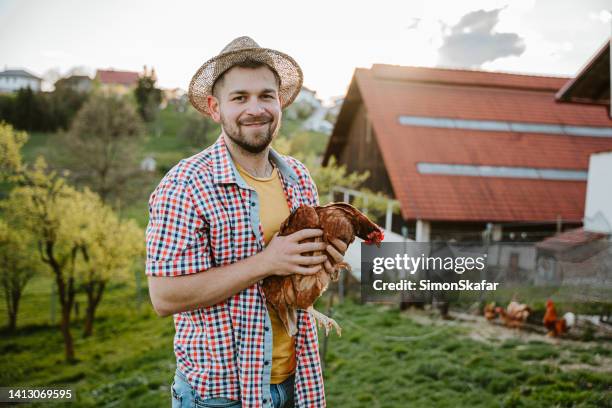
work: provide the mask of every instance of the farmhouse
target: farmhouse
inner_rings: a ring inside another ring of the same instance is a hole
[[[333,156],[350,171],[371,171],[365,187],[385,193],[399,202],[402,214],[393,216],[389,225],[394,232],[407,231],[408,237],[420,241],[438,239],[481,240],[485,233],[493,240],[538,241],[557,232],[582,226],[589,158],[592,153],[612,149],[612,121],[608,115],[609,89],[606,103],[566,103],[567,98],[583,89],[570,78],[512,74],[480,71],[396,66],[375,64],[369,69],[356,68],[323,159],[324,166]],[[591,96],[606,100],[605,90]]]

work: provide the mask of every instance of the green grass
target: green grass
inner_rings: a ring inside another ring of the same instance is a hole
[[[205,146],[195,149],[179,137],[179,134],[186,122],[186,113],[177,111],[171,107],[166,108],[166,109],[159,111],[155,121],[147,125],[150,137],[147,143],[143,148],[145,152],[154,154],[157,160],[157,155],[172,155],[180,158],[188,156],[204,148]]]
[[[155,129],[160,131],[158,132],[165,136],[172,136],[176,137],[181,130],[184,124],[185,112],[178,112],[175,108],[170,106],[158,112],[157,116],[152,126],[152,130]]]
[[[563,350],[565,362],[579,362],[586,356],[603,355],[610,358],[612,351],[609,344],[591,349],[553,345],[544,342],[526,343],[508,341],[499,343],[484,344],[464,337],[466,329],[461,327],[425,326],[415,322],[407,314],[377,306],[360,306],[350,302],[337,307],[338,320],[344,327],[344,334],[340,338],[333,336],[329,339],[325,385],[330,406],[372,407],[465,406],[475,407],[512,406],[604,406],[612,403],[610,392],[612,381],[611,375],[589,371],[562,371],[557,360]]]
[[[48,153],[51,147],[53,140],[54,133],[38,132],[28,132],[28,140],[22,149],[23,159],[25,162],[32,163],[38,156],[42,156],[48,159]]]
[[[136,220],[136,221],[140,227],[144,228],[147,226],[149,214],[148,213],[148,200],[141,200],[137,202],[122,210],[121,215],[123,218]],[[150,192],[151,194],[156,186],[152,186]]]
[[[406,313],[376,305],[359,305],[349,300],[335,307],[334,316],[343,327],[343,336],[329,335],[325,359],[325,385],[328,405],[332,407],[427,407],[568,406],[598,407],[612,404],[609,390],[612,385],[609,373],[596,372],[600,356],[612,358],[610,344],[593,344],[588,348],[564,344],[557,346],[544,342],[503,341],[486,344],[466,338],[467,329],[461,326],[427,325],[418,323]],[[27,385],[31,386],[72,385],[76,388],[77,402],[71,406],[127,406],[134,407],[167,406],[175,362],[172,347],[174,330],[172,318],[159,318],[150,307],[145,287],[141,291],[139,302],[134,286],[111,285],[102,302],[92,338],[81,338],[82,320],[75,320],[73,330],[78,363],[64,364],[62,337],[57,327],[50,322],[50,277],[36,277],[27,288],[19,317],[17,334],[2,333],[0,345],[0,383],[4,386]],[[589,364],[594,369],[562,371],[560,364]],[[5,304],[0,306],[0,325],[6,325]],[[321,352],[323,356],[324,333],[320,332]],[[324,312],[327,301],[322,301],[317,307]],[[84,298],[79,297],[82,318]]]
[[[69,384],[76,387],[77,406],[96,406],[117,403],[121,406],[160,406],[167,402],[174,365],[172,342],[174,330],[171,318],[159,318],[152,310],[145,293],[141,293],[140,303],[135,295],[135,289],[122,285],[111,286],[100,307],[98,318],[94,327],[94,336],[87,339],[82,338],[82,319],[74,321],[72,333],[74,337],[77,361],[74,365],[64,362],[62,337],[57,326],[50,323],[49,305],[51,281],[49,277],[39,277],[27,287],[18,323],[19,330],[14,335],[3,331],[0,343],[0,383],[4,386],[41,386],[59,384]],[[2,304],[0,325],[6,325],[6,312]],[[81,319],[84,311],[84,298],[79,298]],[[56,315],[56,323],[59,318],[59,309]]]

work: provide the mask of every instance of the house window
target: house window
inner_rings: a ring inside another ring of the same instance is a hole
[[[471,120],[447,118],[401,115],[399,118],[399,124],[406,126],[430,127],[467,130],[494,131],[509,132],[532,133],[537,133],[574,136],[597,137],[612,137],[612,127],[577,126],[535,123],[483,120]]]
[[[587,181],[588,171],[578,170],[543,168],[521,167],[497,166],[489,166],[458,164],[436,163],[421,162],[416,164],[418,172],[422,174],[432,174],[462,176],[489,177],[522,178],[532,179],[549,180],[582,181]]]

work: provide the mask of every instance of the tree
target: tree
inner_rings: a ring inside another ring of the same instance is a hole
[[[13,114],[11,120],[13,125],[18,129],[32,131],[44,130],[44,125],[48,120],[43,99],[40,92],[34,92],[30,87],[18,89],[14,103]]]
[[[134,91],[134,93],[138,106],[138,111],[144,121],[148,122],[152,122],[156,117],[162,98],[161,90],[155,87],[156,80],[155,70],[147,71],[146,65],[144,68],[144,74],[139,78],[137,86]]]
[[[133,221],[121,221],[102,201],[100,197],[88,189],[80,192],[67,184],[65,179],[48,170],[43,158],[38,158],[32,168],[23,165],[19,150],[27,137],[21,132],[14,132],[10,125],[0,123],[0,165],[2,180],[10,180],[16,183],[7,200],[2,201],[2,208],[19,227],[20,234],[24,237],[30,234],[37,247],[41,261],[48,265],[55,279],[61,310],[60,328],[64,339],[66,361],[75,360],[74,344],[70,328],[70,318],[77,290],[83,287],[88,297],[88,305],[85,335],[91,334],[96,308],[100,303],[106,282],[110,279],[123,276],[136,255],[143,254],[142,233]],[[9,236],[0,229],[0,257],[3,252],[2,247],[3,237]]]
[[[271,147],[275,149],[278,153],[286,155],[290,154],[292,150],[292,145],[291,141],[284,136],[279,134],[279,135],[274,138],[272,142]]]
[[[62,78],[55,83],[55,90],[49,94],[49,98],[50,114],[53,122],[49,129],[54,131],[59,129],[68,130],[72,121],[87,99],[89,95],[84,92],[80,92],[74,89],[66,78]]]
[[[9,225],[4,221],[0,219],[0,281],[3,291],[7,308],[8,320],[8,328],[10,332],[16,330],[18,312],[21,298],[26,285],[34,275],[37,265],[32,255],[31,244],[31,235],[17,228],[17,225]]]
[[[334,157],[329,160],[327,166],[323,167],[313,154],[306,158],[305,163],[309,170],[317,186],[321,202],[326,203],[333,187],[342,187],[350,189],[358,190],[363,183],[369,176],[369,170],[362,173],[354,172],[348,173],[345,165],[338,165]]]
[[[319,132],[299,130],[290,137],[291,143],[292,151],[297,152],[301,152],[305,156],[312,154],[316,156],[322,156],[325,150],[329,140],[329,136]]]
[[[21,230],[9,211],[4,211],[4,217],[12,220],[11,225],[0,219],[0,282],[3,288],[7,309],[9,325],[9,330],[15,330],[20,299],[27,282],[31,279],[34,269],[34,264],[28,250],[31,237],[28,233],[16,233]],[[24,167],[22,161],[20,150],[27,141],[27,133],[15,131],[12,126],[6,123],[0,122],[0,182],[7,183],[13,183],[19,181],[19,174],[23,172]]]
[[[13,123],[14,121],[13,119],[15,116],[16,95],[12,93],[8,94],[9,93],[0,94],[0,122],[5,121],[3,122]]]
[[[75,190],[67,185],[64,179],[51,172],[50,174],[43,159],[39,158],[32,170],[26,170],[22,184],[12,190],[7,200],[3,203],[6,211],[11,213],[13,217],[22,220],[25,230],[31,233],[36,241],[40,258],[52,270],[58,290],[58,295],[61,307],[61,316],[60,329],[64,338],[66,361],[74,361],[74,348],[72,336],[70,330],[70,317],[76,293],[75,280],[75,263],[79,248],[79,242],[75,238],[81,226],[72,222],[76,218],[65,210],[71,202],[78,199]]]
[[[17,131],[9,124],[4,122],[0,122],[0,182],[14,182],[18,180],[24,169],[20,150],[26,143],[28,139],[28,133]]]
[[[379,192],[375,192],[362,186],[365,181],[369,178],[370,172],[366,171],[362,173],[356,172],[348,173],[345,165],[338,165],[334,156],[330,157],[327,166],[323,167],[318,161],[314,160],[314,156],[310,156],[306,161],[312,176],[318,188],[321,203],[327,203],[331,195],[330,193],[334,187],[341,187],[358,191],[361,195],[356,197],[352,203],[355,207],[365,210],[370,217],[374,219],[382,217],[386,214],[387,204],[391,198],[384,194]],[[394,205],[393,212],[399,214],[399,207]]]
[[[355,172],[348,173],[345,165],[338,165],[336,159],[332,156],[326,166],[322,166],[320,155],[318,153],[321,139],[313,141],[311,144],[305,141],[303,135],[308,135],[312,132],[295,133],[291,138],[279,134],[272,142],[272,147],[280,153],[292,156],[304,163],[308,169],[317,187],[321,203],[326,203],[331,192],[334,187],[342,187],[350,189],[358,190],[369,176],[369,170],[362,173]],[[297,136],[296,140],[293,136]]]
[[[95,312],[101,301],[106,286],[111,277],[113,281],[128,280],[130,268],[138,256],[144,255],[143,233],[133,220],[121,220],[108,206],[104,205],[98,196],[86,189],[80,195],[80,200],[74,201],[68,205],[68,211],[80,219],[76,222],[85,227],[80,230],[79,245],[82,256],[77,265],[80,287],[85,291],[87,298],[87,305],[85,318],[84,337],[92,336],[95,317]]]
[[[24,224],[22,230],[31,233],[36,242],[41,260],[50,268],[56,282],[61,310],[60,328],[64,339],[66,360],[70,362],[75,360],[74,344],[70,326],[75,297],[79,289],[85,290],[88,300],[85,335],[91,335],[96,308],[99,304],[107,281],[111,278],[121,277],[135,259],[135,255],[142,253],[142,233],[132,221],[128,222],[120,221],[108,206],[103,203],[99,196],[87,189],[79,191],[67,184],[66,180],[49,171],[43,159],[39,158],[36,162],[34,168],[26,170],[23,183],[12,190],[7,200],[3,204],[3,208]]]
[[[140,181],[148,176],[138,167],[138,154],[145,139],[145,131],[144,126],[135,108],[127,99],[112,95],[94,93],[87,100],[74,119],[69,131],[60,135],[62,150],[58,163],[68,168],[74,181],[81,185],[87,185],[100,195],[105,204],[112,199],[129,198],[129,182]]]
[[[56,89],[52,92],[35,92],[29,87],[20,89],[13,95],[1,95],[0,100],[0,119],[12,124],[16,129],[31,131],[54,132],[60,129],[67,129],[75,114],[87,98],[87,93],[80,93],[66,85],[64,80],[59,80],[56,84]]]
[[[190,146],[202,149],[210,145],[215,141],[219,131],[219,125],[214,122],[210,118],[203,115],[192,108],[188,108],[185,114],[185,122],[179,132],[179,138],[184,141]]]

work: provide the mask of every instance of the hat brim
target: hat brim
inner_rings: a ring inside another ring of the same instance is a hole
[[[190,83],[188,92],[189,100],[196,109],[205,115],[209,115],[207,97],[212,94],[212,87],[216,80],[225,72],[233,66],[248,59],[263,62],[276,71],[280,79],[279,97],[281,102],[281,108],[284,108],[292,103],[300,92],[303,81],[303,73],[296,61],[288,55],[273,49],[259,48],[247,48],[223,53],[205,62],[194,75]]]

